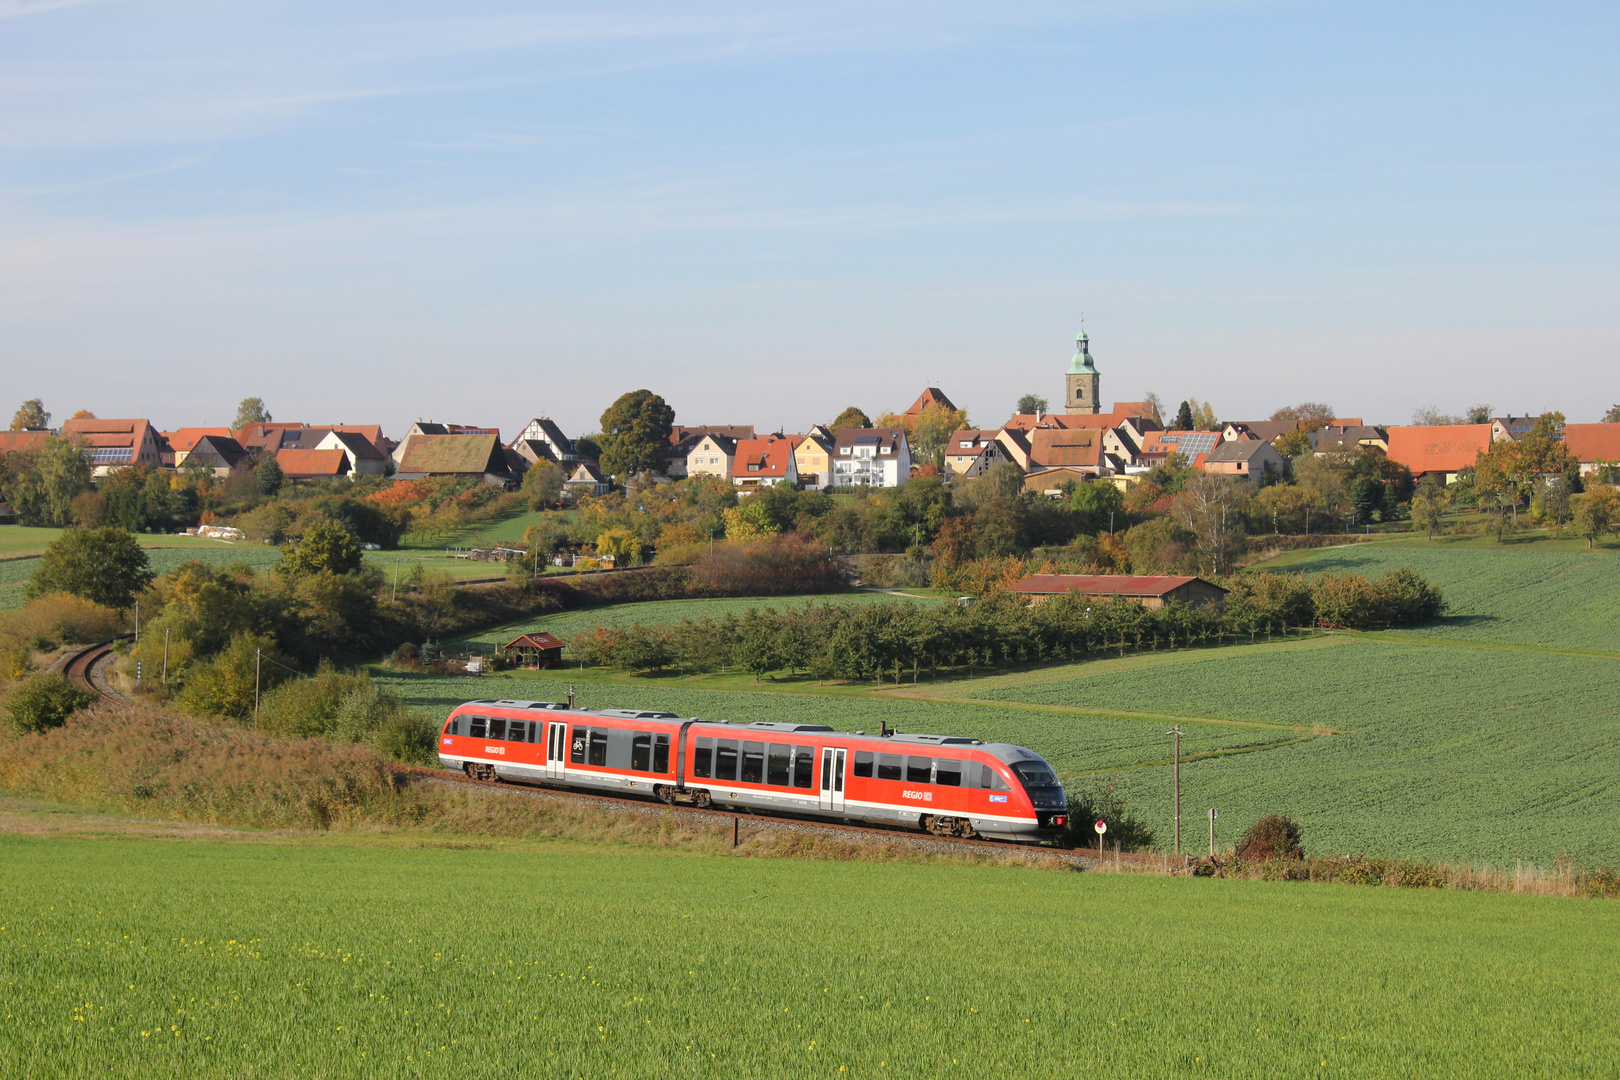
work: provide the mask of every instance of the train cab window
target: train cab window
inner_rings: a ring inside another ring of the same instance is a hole
[[[669,773],[669,759],[670,739],[668,735],[660,734],[655,736],[653,751],[652,771],[656,773],[665,774]]]
[[[932,766],[933,762],[931,758],[908,756],[906,760],[906,782],[911,783],[927,783],[931,782]]]
[[[651,733],[645,732],[634,732],[632,740],[631,762],[630,769],[637,771],[650,771],[651,757]]]
[[[698,737],[695,744],[693,758],[693,777],[708,778],[713,775],[714,739],[705,737]]]
[[[473,738],[482,738],[486,736],[486,726],[488,722],[486,718],[474,716],[470,718],[470,726],[469,735]]]
[[[504,739],[506,723],[505,719],[499,718],[492,718],[488,720],[488,733],[487,737],[491,739]]]
[[[903,759],[900,755],[886,754],[879,754],[877,765],[877,775],[879,779],[892,780],[898,781],[903,779]]]
[[[607,764],[608,741],[609,733],[604,729],[591,729],[590,734],[588,764],[602,766]]]
[[[944,786],[962,786],[962,763],[955,759],[936,759],[935,783]]]
[[[724,780],[735,780],[737,776],[738,754],[738,743],[734,740],[717,740],[715,760],[715,779]]]
[[[813,747],[805,746],[793,746],[793,763],[792,786],[801,789],[809,789],[812,785],[815,754]]]
[[[769,744],[767,763],[766,781],[769,785],[788,787],[792,759],[792,748],[785,744]]]
[[[743,742],[742,770],[739,778],[740,782],[755,783],[762,783],[764,779],[764,752],[765,744],[761,742]]]
[[[570,751],[570,761],[574,764],[584,764],[586,760],[587,748],[591,729],[576,724],[572,730],[572,739]]]
[[[461,719],[458,715],[449,719],[444,730],[445,734],[454,736],[460,734]]]
[[[870,751],[856,751],[854,754],[853,775],[859,777],[872,777],[873,773],[875,754]]]
[[[978,785],[981,789],[1006,792],[1010,790],[1009,786],[1003,778],[993,769],[987,765],[981,765],[980,781]]]

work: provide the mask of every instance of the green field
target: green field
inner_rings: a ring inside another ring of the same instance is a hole
[[[1321,854],[1358,852],[1449,862],[1550,865],[1562,855],[1588,867],[1620,861],[1620,639],[1620,563],[1607,553],[1361,547],[1312,553],[1297,566],[1374,573],[1408,563],[1443,586],[1454,613],[1433,628],[1152,653],[898,688],[820,686],[808,679],[755,682],[739,675],[637,678],[600,672],[560,672],[552,679],[499,676],[500,682],[392,677],[406,697],[439,712],[473,697],[560,699],[571,680],[593,707],[660,708],[709,719],[818,721],[847,729],[876,730],[883,721],[902,730],[968,735],[1030,746],[1047,757],[1072,786],[1113,782],[1167,845],[1172,835],[1169,726],[1183,727],[1184,837],[1190,850],[1207,844],[1206,809],[1221,811],[1217,842],[1229,847],[1249,823],[1271,811],[1292,814],[1304,824],[1307,848]],[[595,622],[602,611],[566,616]]]
[[[548,615],[483,631],[475,637],[457,644],[477,648],[492,649],[521,633],[546,631],[564,639],[598,625],[671,624],[687,619],[720,618],[727,614],[741,615],[749,610],[770,607],[782,610],[817,602],[850,603],[877,603],[894,600],[928,602],[925,598],[859,591],[823,595],[650,601],[585,609]]]
[[[1441,587],[1449,606],[1448,617],[1438,625],[1399,632],[1442,640],[1458,640],[1600,651],[1620,653],[1620,555],[1603,551],[1546,552],[1507,548],[1392,547],[1369,545],[1359,547],[1295,553],[1272,564],[1289,572],[1352,572],[1373,578],[1396,566],[1408,566]]]
[[[160,574],[168,572],[189,561],[200,561],[221,566],[244,563],[262,572],[276,565],[280,557],[280,549],[267,545],[248,543],[228,544],[217,541],[198,541],[194,538],[178,537],[151,537],[139,536],[139,540],[191,540],[189,544],[172,546],[143,543],[151,569]],[[40,560],[37,556],[0,561],[0,608],[21,607],[25,601],[24,591],[27,580],[39,566]]]
[[[0,938],[0,1073],[17,1076],[576,1077],[1170,1077],[1174,1076],[1473,1077],[1613,1076],[1620,1049],[1611,975],[1620,963],[1620,906],[1594,901],[1488,894],[951,867],[716,858],[538,843],[435,848],[328,843],[19,838],[1,837]]]

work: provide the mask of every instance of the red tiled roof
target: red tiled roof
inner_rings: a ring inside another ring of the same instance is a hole
[[[1098,466],[1101,461],[1101,433],[1093,429],[1068,430],[1059,428],[1039,428],[1029,432],[1031,469],[1065,466]]]
[[[1074,590],[1090,595],[1144,596],[1163,596],[1189,583],[1203,580],[1195,576],[1093,575],[1035,574],[1027,576],[1012,587],[1012,591],[1027,594],[1059,594]],[[1210,583],[1204,582],[1212,588],[1221,588]]]
[[[1610,462],[1620,461],[1620,423],[1592,423],[1588,424],[1565,424],[1565,443],[1570,452],[1583,464],[1591,464],[1599,460]]]
[[[564,644],[561,640],[547,633],[541,632],[522,634],[506,644],[503,648],[525,647],[545,650],[562,648]]]
[[[283,449],[276,454],[277,463],[286,477],[295,479],[300,478],[327,477],[343,475],[347,472],[347,454],[341,449],[318,450],[308,449]]]
[[[1488,424],[1468,425],[1389,427],[1388,432],[1388,460],[1407,466],[1415,476],[1431,472],[1454,472],[1474,465],[1480,454],[1488,450],[1492,440],[1492,426]]]
[[[738,442],[731,475],[736,478],[785,478],[792,461],[793,442],[787,439],[770,438],[742,440]]]
[[[150,423],[144,419],[109,419],[84,418],[65,421],[61,430],[64,438],[78,437],[86,446],[100,448],[118,448],[127,447],[138,450],[144,442]]]
[[[17,451],[38,448],[51,433],[47,431],[0,431],[0,458]]]
[[[215,436],[227,438],[234,438],[229,427],[192,427],[178,429],[165,435],[171,449],[177,452],[188,452],[194,448],[198,440],[206,436]]]
[[[927,387],[904,415],[911,417],[918,417],[925,408],[931,405],[938,406],[953,411],[957,408],[943,392],[933,387]]]

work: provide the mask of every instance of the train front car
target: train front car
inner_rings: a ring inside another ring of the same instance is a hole
[[[987,838],[1029,841],[1056,840],[1062,833],[1067,823],[1067,807],[1065,793],[1055,771],[1041,756],[1026,748],[1007,744],[988,744],[981,749],[1004,765],[1012,774],[1023,794],[1024,804],[1021,819],[1007,832],[995,831],[990,821],[978,832]]]

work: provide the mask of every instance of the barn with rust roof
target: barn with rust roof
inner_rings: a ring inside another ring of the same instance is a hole
[[[1195,606],[1210,605],[1223,608],[1226,590],[1196,576],[1035,574],[1025,577],[1012,587],[1012,591],[1029,597],[1032,604],[1040,603],[1049,597],[1074,592],[1099,599],[1121,597],[1140,603],[1145,607],[1155,609],[1172,602]]]

